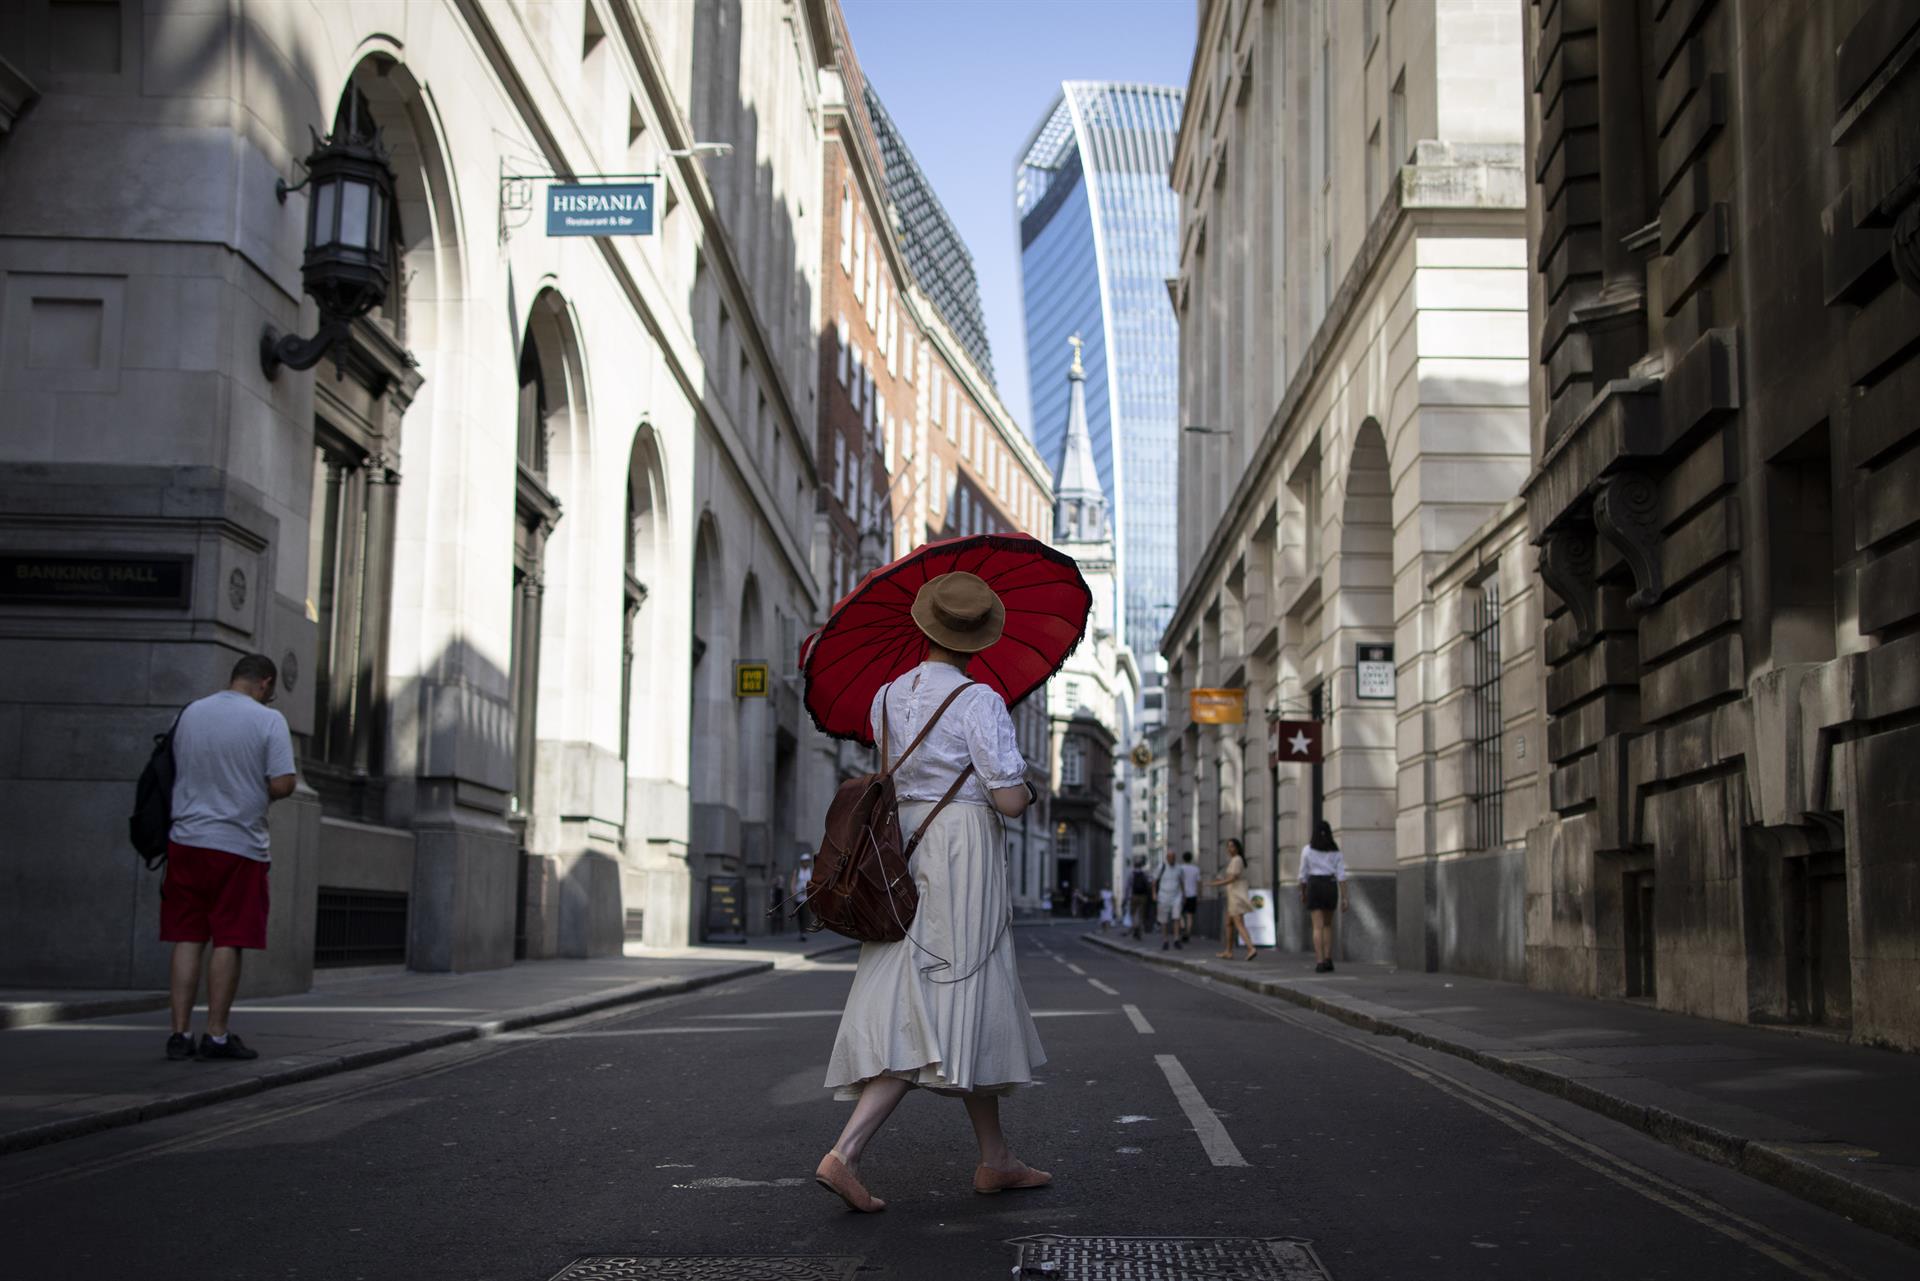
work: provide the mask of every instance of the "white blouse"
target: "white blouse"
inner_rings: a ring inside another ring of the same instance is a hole
[[[1349,879],[1343,853],[1337,849],[1326,852],[1310,844],[1302,848],[1299,879],[1303,882],[1313,875],[1332,875],[1342,882]]]
[[[1001,696],[987,685],[978,683],[954,702],[925,741],[893,775],[899,801],[938,801],[970,761],[976,771],[955,797],[956,803],[989,804],[988,789],[1012,788],[1025,782],[1026,762],[1019,749],[1009,711]],[[888,716],[890,752],[896,762],[948,695],[969,678],[949,664],[925,662],[879,690],[869,714],[876,745],[881,741],[882,702]]]

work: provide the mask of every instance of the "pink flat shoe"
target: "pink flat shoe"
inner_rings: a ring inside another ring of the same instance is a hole
[[[816,1182],[822,1187],[840,1197],[851,1210],[863,1213],[878,1213],[886,1208],[886,1202],[870,1195],[853,1173],[835,1152],[830,1150],[817,1167],[815,1175]]]
[[[1022,1163],[1010,1171],[999,1171],[983,1165],[977,1167],[973,1180],[973,1186],[976,1193],[984,1195],[994,1194],[1007,1190],[1021,1190],[1039,1188],[1049,1185],[1052,1180],[1051,1173],[1034,1169]]]

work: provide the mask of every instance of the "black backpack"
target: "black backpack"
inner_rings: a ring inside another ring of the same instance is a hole
[[[1143,869],[1136,868],[1133,873],[1131,884],[1131,893],[1138,897],[1147,897],[1151,895],[1152,889],[1151,881]]]
[[[155,735],[152,753],[137,783],[134,809],[128,820],[130,842],[149,870],[155,869],[166,860],[172,819],[171,804],[176,772],[173,744],[179,721],[177,714],[173,724],[165,733]]]

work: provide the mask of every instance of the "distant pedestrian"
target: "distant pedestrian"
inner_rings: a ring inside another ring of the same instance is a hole
[[[810,913],[805,901],[812,874],[812,854],[802,855],[792,877],[790,897],[793,901],[793,911],[797,932],[806,933],[810,927]]]
[[[1182,853],[1181,869],[1183,900],[1180,937],[1184,941],[1190,941],[1197,912],[1201,877],[1200,870],[1190,850]]]
[[[770,878],[769,893],[770,902],[768,916],[770,923],[770,933],[781,934],[784,928],[784,896],[780,876],[777,872]]]
[[[1245,916],[1252,908],[1241,842],[1236,838],[1227,838],[1225,843],[1228,860],[1223,876],[1208,883],[1226,890],[1224,942],[1226,949],[1216,955],[1222,959],[1232,959],[1236,931],[1248,949],[1244,960],[1251,961],[1259,954],[1245,925]]]
[[[180,713],[173,739],[175,771],[166,873],[161,891],[161,941],[173,943],[170,984],[172,1031],[166,1046],[167,1059],[253,1059],[259,1056],[229,1029],[229,1016],[241,973],[241,949],[265,950],[267,940],[269,839],[266,817],[269,804],[293,794],[296,781],[292,746],[285,718],[269,708],[277,686],[276,665],[265,655],[243,656],[231,670],[229,688],[191,703]],[[203,954],[211,944],[211,959],[207,967],[208,1019],[197,1050],[191,1034],[191,1017],[200,982]]]
[[[1157,871],[1154,888],[1158,917],[1162,934],[1162,950],[1183,948],[1183,942],[1179,934],[1179,925],[1184,898],[1184,880],[1174,850],[1168,849],[1165,861]]]
[[[1149,917],[1153,891],[1151,878],[1146,870],[1144,855],[1135,858],[1129,886],[1129,906],[1128,915],[1132,937],[1137,940],[1142,938],[1143,929]]]
[[[1326,973],[1334,970],[1332,959],[1335,908],[1344,913],[1349,909],[1346,865],[1329,823],[1323,820],[1315,824],[1312,841],[1302,849],[1299,873],[1300,897],[1310,914],[1314,950],[1317,959],[1316,972]]]
[[[1103,934],[1114,924],[1115,914],[1114,895],[1111,888],[1104,887],[1099,891],[1100,899],[1099,926]]]

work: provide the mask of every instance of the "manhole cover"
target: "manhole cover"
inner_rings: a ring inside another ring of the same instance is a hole
[[[859,1258],[818,1256],[722,1256],[714,1255],[668,1256],[611,1255],[581,1257],[555,1276],[551,1281],[853,1281]]]
[[[1174,1237],[1079,1237],[1036,1235],[1011,1240],[1018,1252],[1015,1275],[1021,1279],[1042,1277],[1058,1281],[1329,1281],[1329,1276],[1305,1240],[1294,1238]]]

